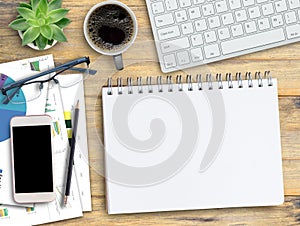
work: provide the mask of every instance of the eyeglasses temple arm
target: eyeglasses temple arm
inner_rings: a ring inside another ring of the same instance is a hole
[[[2,102],[2,104],[8,104],[10,101],[15,95],[18,91],[19,91],[20,87],[18,88],[12,93],[8,96],[6,96],[6,97]]]

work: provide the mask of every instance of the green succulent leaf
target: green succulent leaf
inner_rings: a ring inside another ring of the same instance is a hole
[[[32,42],[37,39],[37,38],[40,34],[40,28],[38,27],[31,27],[29,28],[25,31],[23,35],[22,46],[24,46]]]
[[[38,9],[39,9],[41,13],[46,15],[48,10],[48,1],[46,0],[40,0],[38,7]]]
[[[53,10],[61,8],[62,4],[62,0],[53,0],[49,3],[48,8],[48,10],[49,12]]]
[[[20,15],[19,15],[15,18],[17,19],[21,19],[24,18]]]
[[[70,24],[71,22],[72,21],[67,18],[64,18],[62,19],[56,23],[55,24],[61,28],[63,28]]]
[[[47,41],[47,37],[46,39],[43,35],[39,35],[37,39],[35,41],[36,44],[40,50],[43,50],[46,46],[48,42]]]
[[[41,27],[41,33],[45,38],[49,39],[49,40],[53,38],[53,31],[52,27],[48,25],[45,25]]]
[[[39,0],[31,0],[30,3],[31,6],[34,11],[37,9],[39,2]]]
[[[23,18],[19,19],[17,19],[13,21],[9,24],[9,27],[15,30],[25,31],[26,30],[30,27],[26,22],[27,21]]]
[[[25,8],[32,9],[31,5],[27,3],[21,2],[19,3],[19,7],[24,7]]]
[[[60,42],[66,42],[67,40],[67,39],[62,30],[62,29],[57,26],[58,25],[53,24],[51,25],[50,25],[53,31],[53,39],[54,39]]]
[[[17,7],[17,10],[18,12],[23,18],[28,19],[34,19],[35,17],[35,15],[33,11],[27,8],[23,7]]]
[[[52,40],[48,40],[48,45],[52,45],[54,41],[54,39],[50,39]]]
[[[29,25],[32,27],[39,27],[40,26],[37,20],[29,19],[26,21],[28,24]]]
[[[62,9],[58,9],[51,11],[48,15],[48,22],[51,23],[55,23],[59,21],[63,18],[65,17],[69,10],[65,9],[60,8]]]
[[[39,8],[37,8],[35,12],[35,16],[36,18],[40,18],[41,17],[41,13]]]

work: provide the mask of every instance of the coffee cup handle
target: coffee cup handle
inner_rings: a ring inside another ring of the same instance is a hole
[[[117,54],[119,55],[115,55],[113,56],[115,65],[117,69],[118,70],[122,70],[124,67],[122,58],[122,54]]]

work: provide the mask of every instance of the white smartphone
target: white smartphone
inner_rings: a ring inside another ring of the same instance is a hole
[[[15,201],[19,203],[29,203],[48,202],[55,199],[54,180],[53,144],[52,129],[51,127],[52,123],[51,117],[47,115],[38,115],[34,116],[18,116],[12,118],[10,124],[11,140],[12,162],[13,188],[13,196]]]

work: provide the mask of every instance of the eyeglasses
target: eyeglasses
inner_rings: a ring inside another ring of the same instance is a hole
[[[90,74],[95,74],[95,71],[89,69],[90,60],[89,57],[82,57],[66,63],[56,67],[17,81],[13,81],[8,84],[3,83],[5,85],[1,88],[2,98],[0,94],[0,100],[2,104],[6,104],[10,103],[15,104],[23,104],[26,102],[32,101],[38,98],[41,94],[44,87],[44,83],[52,82],[58,85],[62,88],[67,88],[75,85],[79,83],[88,78]],[[82,72],[82,76],[76,76],[75,79],[60,79],[64,76],[57,76],[68,70],[74,70]],[[82,63],[87,63],[87,69],[80,68],[76,68],[75,66]],[[0,81],[5,80],[7,76],[1,73]]]

